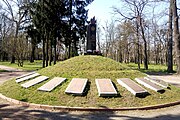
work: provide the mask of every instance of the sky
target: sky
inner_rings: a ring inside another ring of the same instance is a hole
[[[113,8],[111,7],[115,6],[117,7],[121,6],[120,0],[95,0],[86,8],[89,9],[88,16],[88,20],[89,20],[95,16],[95,17],[97,20],[97,22],[101,22],[101,24],[104,24],[107,20],[110,21],[112,20],[110,19],[114,19]]]
[[[97,23],[100,23],[101,26],[104,26],[106,21],[111,22],[111,20],[116,20],[121,16],[119,15],[115,15],[113,12],[113,8],[112,8],[113,6],[118,8],[122,10],[122,13],[125,13],[126,11],[126,6],[123,6],[122,0],[95,0],[89,5],[88,5],[87,9],[89,9],[88,16],[88,20],[89,20],[95,16],[96,20],[97,18]],[[166,3],[156,3],[156,13],[164,11],[162,10],[169,7],[169,4],[168,7]],[[149,15],[149,19],[150,17],[151,19],[150,14],[152,15],[152,7],[147,10],[148,11],[147,14]]]

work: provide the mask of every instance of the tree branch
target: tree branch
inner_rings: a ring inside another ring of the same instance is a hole
[[[132,20],[136,18],[137,17],[128,17],[123,14],[119,11],[120,10],[115,7],[113,7],[114,12],[119,14],[126,19]]]

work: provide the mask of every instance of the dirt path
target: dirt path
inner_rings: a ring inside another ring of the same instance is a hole
[[[23,107],[19,105],[15,105],[8,102],[3,99],[0,99],[0,120],[143,120],[141,119],[149,120],[153,119],[154,120],[179,120],[180,118],[180,105],[175,106],[156,110],[140,111],[133,111],[115,112],[79,112],[59,111],[49,111],[41,109],[34,109],[27,107]],[[23,74],[27,72],[25,72],[17,70],[18,69],[14,70],[10,69],[11,72],[6,72],[0,73],[0,84],[9,79]],[[0,66],[1,70],[2,69],[1,67],[3,66]]]
[[[0,72],[0,84],[1,84],[6,81],[10,79],[24,74],[29,73],[20,69],[8,67],[3,65],[0,65],[0,69],[8,71],[6,72]]]

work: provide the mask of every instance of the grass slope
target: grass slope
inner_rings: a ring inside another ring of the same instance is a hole
[[[136,75],[141,76],[145,75],[140,72],[135,70],[131,70],[127,65],[118,63],[111,59],[103,57],[97,56],[78,56],[80,57],[75,57],[57,64],[57,65],[50,67],[48,67],[39,71],[38,72],[43,75],[48,75],[46,76],[52,77],[59,76],[71,79],[71,78],[76,77],[86,78],[90,79],[101,78],[110,78],[115,79],[119,77],[129,77],[134,78]]]
[[[20,84],[15,83],[15,79],[5,82],[0,88],[0,92],[5,95],[9,97],[17,99],[23,101],[27,101],[32,103],[36,103],[54,105],[70,106],[89,107],[129,107],[142,106],[160,104],[175,101],[180,99],[180,89],[173,86],[171,86],[171,89],[166,89],[165,93],[161,94],[148,89],[150,95],[144,98],[135,97],[129,92],[124,88],[117,83],[115,79],[126,77],[133,79],[136,77],[140,77],[144,76],[144,74],[136,70],[131,69],[125,65],[119,63],[107,58],[98,56],[78,56],[80,57],[75,57],[65,61],[59,63],[54,66],[45,68],[38,71],[41,75],[45,75],[51,78],[56,76],[63,77],[67,78],[67,81],[60,86],[59,86],[51,92],[46,92],[38,91],[36,89],[48,81],[46,81],[34,86],[27,89],[21,87]],[[95,78],[110,78],[113,82],[119,94],[119,97],[109,97],[111,98],[98,97],[97,89],[95,83]],[[89,82],[86,88],[86,95],[82,96],[76,96],[68,95],[64,93],[65,90],[72,78],[88,78]]]

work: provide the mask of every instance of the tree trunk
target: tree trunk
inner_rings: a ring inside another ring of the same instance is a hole
[[[71,58],[71,41],[68,48],[68,59]]]
[[[46,68],[48,66],[49,54],[48,55],[49,50],[48,52],[49,48],[49,39],[48,41],[49,37],[47,37],[46,42]]]
[[[14,63],[15,63],[15,56],[13,54],[11,57],[11,64]]]
[[[72,23],[72,0],[70,0],[70,14],[69,18],[70,16],[69,23],[69,35],[70,33],[69,42],[69,46],[68,50],[69,54],[68,52],[68,58],[72,57],[71,56],[71,43],[72,39],[71,41],[72,37],[72,33],[71,29]]]
[[[49,57],[50,61],[49,59],[49,64],[51,67],[52,63],[51,65],[52,61],[52,39],[50,42],[50,59]]]
[[[174,35],[175,47],[176,55],[177,69],[177,74],[180,74],[180,38],[179,27],[178,23],[179,25],[178,21],[178,17],[179,19],[177,12],[177,5],[176,0],[173,0],[173,11],[174,25]]]
[[[19,26],[18,22],[14,22],[16,23],[16,27],[15,34],[13,41],[13,45],[12,48],[13,46],[12,50],[13,48],[12,54],[11,63],[15,63],[15,59],[16,49],[16,45],[18,34]]]
[[[45,51],[45,38],[43,38],[43,63],[42,67],[45,68],[45,60],[46,56]]]
[[[173,71],[173,54],[172,56],[173,46],[172,48],[173,44],[173,40],[172,35],[173,35],[172,22],[172,16],[173,18],[172,9],[172,0],[170,1],[169,14],[169,21],[168,36],[168,41],[167,46],[168,50],[166,51],[168,51],[167,55],[168,53],[167,57],[168,65],[167,71],[170,73],[174,72]]]
[[[137,58],[138,68],[140,71],[140,54],[139,49],[140,51],[139,42],[139,26],[137,20],[136,22],[136,30],[137,44]]]
[[[31,52],[30,63],[33,63],[35,58],[35,46],[32,42],[32,48]]]
[[[144,69],[148,70],[148,62],[147,49],[147,42],[145,36],[144,30],[142,22],[142,18],[140,18],[140,26],[141,28],[142,38],[144,41]]]
[[[56,59],[57,55],[56,50],[57,39],[55,39],[54,44],[54,66],[56,63]]]

